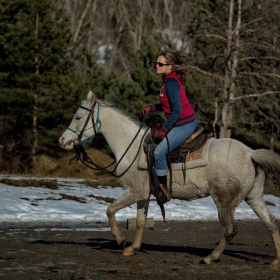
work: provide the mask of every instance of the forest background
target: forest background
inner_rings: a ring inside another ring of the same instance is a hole
[[[143,106],[157,102],[162,78],[155,74],[153,66],[160,51],[168,49],[180,49],[188,54],[190,70],[185,87],[187,95],[198,116],[199,122],[217,138],[231,137],[239,140],[252,148],[265,148],[280,152],[279,136],[280,124],[280,92],[279,88],[280,72],[279,66],[280,50],[280,4],[278,0],[212,0],[195,0],[191,1],[175,0],[0,0],[0,143],[2,148],[18,156],[22,162],[29,164],[35,161],[42,154],[57,158],[65,155],[58,144],[58,138],[69,124],[81,101],[85,98],[88,91],[92,90],[99,99],[114,99],[119,103],[119,107],[137,117]],[[94,142],[86,145],[111,153],[101,135]]]

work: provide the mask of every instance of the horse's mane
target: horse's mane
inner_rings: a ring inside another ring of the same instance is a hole
[[[135,116],[131,114],[126,112],[118,107],[118,104],[116,100],[101,100],[97,99],[96,101],[98,102],[101,107],[110,107],[114,108],[114,110],[118,111],[120,114],[126,117],[130,120],[135,124],[138,126],[140,125],[139,121]]]

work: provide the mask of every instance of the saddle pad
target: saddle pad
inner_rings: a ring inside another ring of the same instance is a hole
[[[199,149],[195,151],[190,153],[190,154],[186,159],[186,169],[189,169],[198,167],[202,167],[207,165],[208,161],[209,147],[210,149],[211,143],[216,139],[212,137],[208,139],[204,145]],[[141,149],[139,158],[138,167],[141,169],[147,169],[148,167],[147,160],[147,156],[143,149]],[[184,167],[184,163],[172,163],[171,166],[172,166],[172,170],[177,170],[181,171]]]

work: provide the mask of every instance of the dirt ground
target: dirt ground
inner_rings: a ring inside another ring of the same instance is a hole
[[[218,262],[207,265],[199,263],[201,258],[209,254],[220,240],[222,232],[219,222],[189,221],[180,222],[172,221],[165,223],[156,220],[154,230],[145,229],[142,247],[133,257],[124,257],[108,229],[108,224],[104,223],[81,225],[32,225],[28,224],[6,225],[0,227],[0,279],[22,280],[39,279],[135,279],[191,279],[195,280],[210,279],[223,279],[230,280],[243,279],[252,280],[261,279],[273,280],[280,279],[280,271],[269,268],[269,264],[275,256],[275,250],[270,236],[262,222],[255,221],[237,221],[239,232],[220,258]],[[127,244],[131,243],[134,237],[135,231],[126,230],[126,224],[122,223],[120,227],[127,238]]]

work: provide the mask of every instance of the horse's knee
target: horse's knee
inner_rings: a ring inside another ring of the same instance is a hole
[[[137,228],[144,228],[147,220],[146,218],[140,218],[142,219],[138,218],[137,219]]]
[[[226,242],[230,242],[238,232],[237,228],[234,224],[233,226],[224,230],[224,237],[226,241]]]
[[[273,234],[276,232],[278,232],[277,221],[277,220],[273,214],[271,213],[267,207],[263,198],[258,198],[256,199],[249,200],[247,199],[245,200],[248,204],[251,207],[261,220],[265,223],[266,227],[271,234]]]
[[[225,239],[226,242],[230,242],[237,233],[238,232],[234,219],[234,210],[232,209],[223,209],[223,211],[219,211],[219,216],[220,222],[223,228],[223,235]]]
[[[258,211],[262,206],[263,205],[265,204],[263,200],[263,197],[261,195],[255,196],[252,197],[252,194],[248,195],[247,195],[245,199],[244,199],[247,204],[255,211]]]
[[[276,232],[278,232],[277,220],[270,212],[271,223],[265,223],[266,226],[268,230],[272,235]]]
[[[108,218],[112,217],[114,214],[113,210],[111,206],[111,204],[107,209],[106,214]]]

